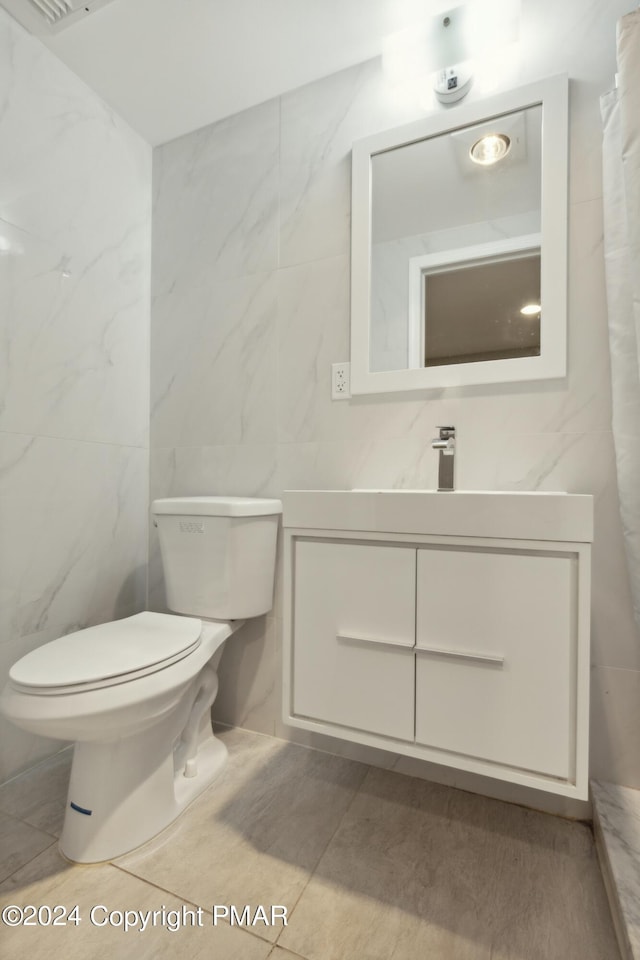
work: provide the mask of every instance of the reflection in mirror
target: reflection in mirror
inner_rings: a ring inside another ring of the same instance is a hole
[[[510,359],[540,355],[541,279],[540,234],[504,241],[499,241],[450,252],[444,257],[439,254],[411,258],[409,262],[409,366],[414,367]]]
[[[421,328],[425,330],[423,364],[427,366],[455,363],[465,363],[540,355],[540,254],[533,256],[504,259],[486,264],[473,264],[459,269],[423,275],[423,297],[424,311]]]
[[[369,370],[375,372],[530,357],[540,355],[540,271],[542,106],[538,104],[491,119],[382,151],[371,156],[371,224]]]
[[[352,395],[501,384],[566,376],[567,278],[568,80],[562,76],[549,78],[367,137],[353,144],[352,165],[351,330],[351,389]]]

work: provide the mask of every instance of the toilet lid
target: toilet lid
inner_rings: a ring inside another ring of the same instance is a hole
[[[92,684],[126,675],[152,672],[183,658],[199,645],[202,624],[199,619],[148,612],[144,612],[127,618],[81,630],[48,643],[34,650],[15,663],[9,671],[10,680],[22,687],[46,689]]]

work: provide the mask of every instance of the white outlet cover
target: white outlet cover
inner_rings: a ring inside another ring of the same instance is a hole
[[[331,380],[332,388],[331,395],[333,400],[342,400],[351,398],[350,381],[350,363],[347,361],[332,364],[332,376]]]

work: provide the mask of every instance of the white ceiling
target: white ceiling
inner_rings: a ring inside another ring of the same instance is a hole
[[[457,4],[440,0],[115,0],[53,35],[42,37],[44,43],[113,107],[151,144],[159,144],[335,71],[380,54],[382,37]]]

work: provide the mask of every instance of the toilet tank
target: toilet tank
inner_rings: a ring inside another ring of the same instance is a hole
[[[273,598],[278,520],[283,508],[280,500],[236,497],[212,497],[161,498],[152,502],[152,512],[158,531],[165,579],[168,608],[175,612],[199,617],[223,620],[243,619],[264,614],[272,608]]]

